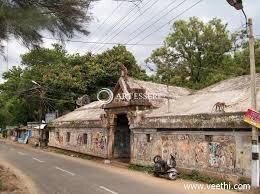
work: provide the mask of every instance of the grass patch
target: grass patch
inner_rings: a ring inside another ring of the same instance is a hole
[[[239,183],[242,184],[250,184],[251,186],[251,180],[248,178],[243,177],[239,178]]]
[[[4,189],[3,183],[1,179],[1,176],[0,179],[0,191],[3,191]]]
[[[140,165],[130,164],[128,167],[128,169],[136,171],[143,172],[149,174],[153,174],[153,167],[151,166],[144,166]]]
[[[197,182],[201,182],[209,184],[220,184],[224,182],[225,182],[225,180],[212,177],[206,176],[199,174],[200,173],[194,170],[190,173],[180,173],[178,176],[178,178],[186,180],[196,181]],[[144,166],[140,165],[130,164],[128,168],[131,170],[133,170],[146,173],[147,174],[153,174],[153,167],[151,166]]]
[[[220,184],[224,182],[225,182],[225,180],[212,177],[206,176],[199,174],[200,173],[194,170],[190,173],[180,173],[178,177],[182,179],[195,181],[200,182],[206,183],[209,184]]]

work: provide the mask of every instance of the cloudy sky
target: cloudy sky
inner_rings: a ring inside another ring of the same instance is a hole
[[[109,44],[95,44],[97,43],[118,43],[127,44],[128,49],[134,54],[140,66],[145,69],[144,60],[148,57],[152,50],[159,46],[163,41],[165,37],[170,31],[170,24],[178,19],[186,19],[192,16],[195,16],[206,22],[214,17],[221,18],[224,22],[229,24],[229,30],[234,31],[241,28],[245,21],[241,12],[234,9],[227,4],[225,0],[203,0],[195,6],[190,8],[200,0],[143,0],[141,4],[136,5],[126,2],[118,2],[114,0],[102,0],[92,4],[91,12],[93,19],[86,28],[90,31],[90,35],[86,37],[80,35],[71,40],[77,42],[66,42],[66,48],[69,53],[79,53],[83,54],[89,51],[96,53],[101,52],[113,46]],[[8,41],[8,62],[2,58],[0,60],[0,74],[15,65],[19,65],[20,61],[20,55],[29,51],[14,40]],[[246,13],[253,18],[254,26],[254,31],[256,35],[260,35],[260,14],[259,10],[260,4],[260,0],[244,0],[244,5]],[[44,47],[51,47],[51,44],[58,41],[45,39]],[[96,42],[94,44],[88,42]],[[77,41],[83,41],[84,43]]]

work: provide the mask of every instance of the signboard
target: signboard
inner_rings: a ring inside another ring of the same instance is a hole
[[[260,128],[260,113],[250,109],[247,109],[249,110],[245,113],[244,120],[246,123],[250,123],[249,124],[258,128]]]
[[[57,118],[57,112],[48,112],[50,113],[46,113],[45,118],[45,122],[48,123],[49,123],[53,120]]]

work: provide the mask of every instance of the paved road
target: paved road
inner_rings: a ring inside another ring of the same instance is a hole
[[[39,191],[38,194],[176,194],[187,193],[181,189],[172,187],[165,187],[164,181],[167,184],[176,184],[172,182],[151,177],[123,169],[119,169],[114,167],[107,167],[102,164],[96,164],[91,161],[80,161],[80,159],[76,159],[63,156],[56,154],[45,152],[22,146],[15,145],[0,141],[0,159],[2,159],[14,166],[21,171],[27,176],[32,179]]]

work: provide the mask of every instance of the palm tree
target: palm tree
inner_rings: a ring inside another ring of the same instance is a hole
[[[86,23],[90,20],[89,11],[89,6],[92,0],[0,0],[0,45],[3,40],[13,39],[14,38],[20,40],[24,45],[28,47],[35,46],[39,45],[42,41],[42,32],[50,32],[54,36],[56,36],[62,39],[65,37],[71,38],[77,33],[81,33],[87,36],[88,32],[85,28]]]

